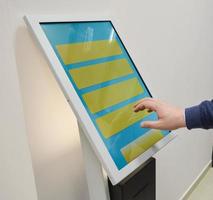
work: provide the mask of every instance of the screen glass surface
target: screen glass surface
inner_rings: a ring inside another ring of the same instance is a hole
[[[130,162],[142,154],[169,133],[169,131],[152,130],[140,127],[141,122],[147,120],[157,120],[157,115],[153,112],[150,113],[146,110],[135,113],[132,106],[138,101],[143,98],[151,96],[143,80],[129,55],[118,34],[110,21],[93,21],[89,22],[74,22],[40,23],[41,27],[49,41],[65,72],[83,104],[99,134],[119,171]]]

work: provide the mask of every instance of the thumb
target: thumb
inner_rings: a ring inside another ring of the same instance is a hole
[[[143,128],[147,128],[158,129],[160,128],[160,122],[158,121],[145,121],[141,123],[141,127]]]

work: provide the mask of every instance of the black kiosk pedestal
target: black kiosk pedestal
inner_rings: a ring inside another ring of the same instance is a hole
[[[109,179],[108,181],[110,197],[110,200],[155,200],[156,198],[156,171],[155,169],[156,163],[154,158],[150,158],[146,163],[126,178],[118,184],[114,186],[111,183]]]

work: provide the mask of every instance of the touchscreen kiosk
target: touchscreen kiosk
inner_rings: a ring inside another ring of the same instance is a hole
[[[90,142],[113,184],[118,183],[132,172],[173,138],[172,133],[167,130],[162,131],[144,128],[140,126],[141,122],[148,120],[157,120],[157,115],[153,112],[149,112],[146,110],[135,113],[133,109],[134,104],[140,100],[147,97],[152,97],[143,79],[143,67],[135,65],[111,21],[73,21],[69,19],[61,21],[53,18],[44,20],[34,17],[28,17],[27,22],[33,32],[44,52],[50,64],[52,70],[73,110],[87,137]],[[143,48],[141,44],[139,48]]]

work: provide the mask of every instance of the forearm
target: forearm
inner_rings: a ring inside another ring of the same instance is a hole
[[[200,104],[199,105],[188,108],[185,109],[185,115],[186,125],[188,129],[198,128],[202,128],[206,129],[213,128],[213,100],[211,101],[205,101]]]

